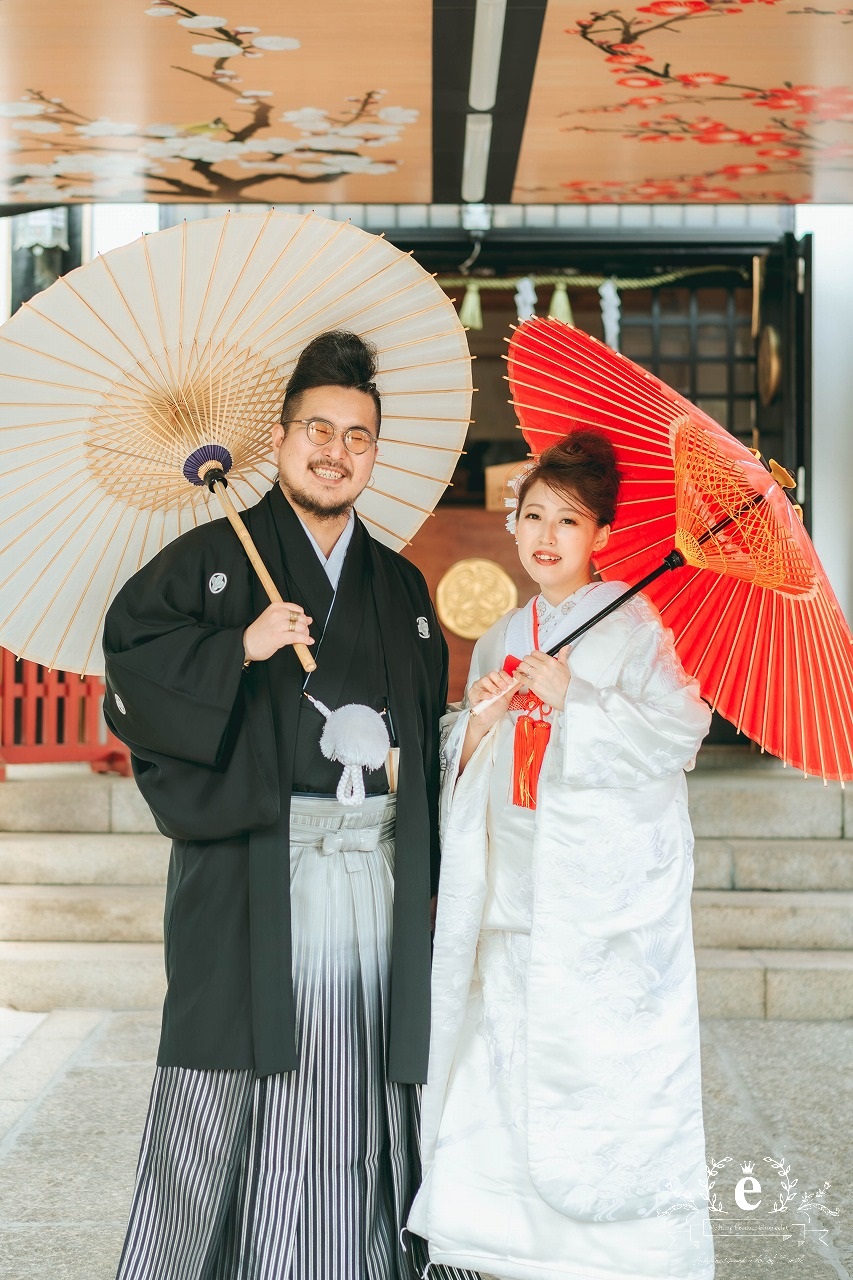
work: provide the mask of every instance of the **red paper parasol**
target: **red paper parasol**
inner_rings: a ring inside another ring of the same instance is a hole
[[[765,749],[807,773],[835,780],[853,779],[853,638],[796,508],[779,485],[791,481],[784,469],[771,462],[771,470],[710,417],[643,369],[590,336],[557,320],[534,319],[519,326],[511,340],[508,359],[513,400],[525,438],[535,454],[576,429],[595,427],[606,433],[615,447],[624,480],[616,523],[608,547],[596,560],[603,577],[633,583],[655,570],[674,547],[684,562],[644,588],[672,629],[683,667],[699,680],[703,695],[724,716]]]

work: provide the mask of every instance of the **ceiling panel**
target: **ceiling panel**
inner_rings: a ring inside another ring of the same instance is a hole
[[[477,0],[319,0],[295,7],[273,0],[229,0],[209,13],[167,0],[85,0],[0,0],[0,204],[25,206],[70,201],[176,201],[395,204],[462,201],[465,129],[480,113],[467,103]],[[583,0],[531,0],[508,0],[484,197],[491,202],[541,203],[853,202],[853,9],[833,0],[642,0],[624,8],[596,9]]]
[[[206,12],[161,0],[131,4],[112,1],[2,0],[0,16],[0,203],[111,200],[310,201],[316,191],[323,202],[425,202],[431,197],[431,0],[405,0],[405,21],[389,21],[388,0],[316,0],[310,4],[284,6],[277,0],[228,0]]]
[[[651,0],[603,10],[581,0],[549,0],[512,197],[522,203],[629,202],[853,202],[853,9],[828,0],[814,6],[798,0]]]

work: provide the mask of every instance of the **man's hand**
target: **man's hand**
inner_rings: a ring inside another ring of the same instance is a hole
[[[299,604],[285,602],[269,604],[265,611],[244,631],[243,640],[245,658],[247,662],[266,660],[283,647],[297,643],[310,645],[314,643],[308,628],[312,618],[306,615]]]

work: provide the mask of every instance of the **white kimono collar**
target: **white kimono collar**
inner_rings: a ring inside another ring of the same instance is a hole
[[[296,512],[297,517],[323,568],[333,588],[337,588],[343,566],[344,560],[354,532],[355,522],[352,509],[350,509],[348,523],[338,539],[328,557],[326,557],[308,528]]]
[[[561,639],[582,625],[624,592],[627,584],[620,582],[594,582],[584,585],[556,606],[550,606],[541,594],[511,616],[506,631],[506,654],[521,658],[534,650],[546,651]],[[538,620],[538,645],[534,646],[534,609]]]

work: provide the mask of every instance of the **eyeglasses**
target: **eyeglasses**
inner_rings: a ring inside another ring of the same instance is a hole
[[[303,425],[311,442],[320,446],[328,444],[339,435],[342,435],[343,442],[348,452],[356,455],[365,453],[368,449],[377,444],[377,439],[365,429],[360,427],[349,428],[342,432],[323,418],[285,420],[284,426],[294,423]]]

